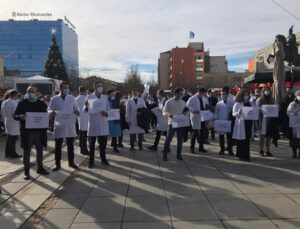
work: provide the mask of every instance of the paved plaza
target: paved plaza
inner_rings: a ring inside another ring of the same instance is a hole
[[[63,171],[52,173],[48,177],[39,176],[32,170],[33,181],[23,181],[22,174],[16,168],[22,164],[2,161],[6,165],[7,169],[15,167],[16,172],[1,170],[2,189],[0,215],[0,225],[4,228],[71,228],[147,229],[174,228],[228,228],[232,229],[241,228],[281,228],[285,229],[294,228],[300,228],[300,159],[291,159],[291,151],[286,140],[281,141],[278,148],[272,147],[273,158],[262,157],[258,155],[257,140],[252,143],[252,163],[241,162],[234,157],[218,156],[219,148],[216,140],[206,147],[209,152],[195,155],[189,153],[189,143],[185,143],[184,148],[183,161],[176,161],[175,145],[172,146],[172,151],[167,162],[162,161],[161,149],[157,152],[151,152],[146,149],[153,140],[154,134],[146,135],[145,151],[130,152],[127,145],[122,149],[120,154],[112,154],[112,148],[108,148],[110,167],[103,167],[97,159],[95,169],[87,169],[87,162],[86,157],[79,155],[77,146],[76,162],[81,164],[80,169],[76,171],[67,167],[67,161],[63,165]],[[46,160],[46,168],[54,167],[53,154],[47,153]],[[125,143],[128,141],[126,133]]]

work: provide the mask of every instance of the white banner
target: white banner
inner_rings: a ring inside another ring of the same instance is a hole
[[[108,119],[106,119],[110,121],[115,120],[120,120],[120,110],[118,109],[112,109],[108,111]]]
[[[187,127],[190,126],[190,120],[188,115],[180,114],[182,115],[174,115],[172,119],[172,127],[175,128]]]
[[[75,114],[73,113],[66,112],[60,111],[56,111],[55,121],[55,125],[58,126],[71,125],[75,125],[76,121],[76,117],[77,118]]]
[[[214,130],[219,133],[226,133],[231,132],[231,121],[227,120],[215,120],[214,123]]]
[[[208,121],[214,119],[214,114],[211,112],[207,110],[203,110],[205,111],[200,111],[201,118],[201,122]]]
[[[27,112],[25,116],[26,116],[25,121],[25,128],[28,129],[39,129],[48,128],[49,126],[49,114],[46,112]]]
[[[258,120],[259,118],[259,108],[257,107],[248,107],[244,106],[242,109],[242,116],[244,120]]]
[[[266,117],[278,117],[279,109],[278,105],[262,105],[261,110],[265,118]]]

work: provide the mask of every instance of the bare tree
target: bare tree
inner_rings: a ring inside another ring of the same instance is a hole
[[[130,93],[133,88],[137,88],[138,90],[142,92],[144,88],[140,73],[139,73],[138,69],[138,65],[131,65],[130,71],[127,72],[126,75],[124,82],[125,86],[124,91],[126,93]]]

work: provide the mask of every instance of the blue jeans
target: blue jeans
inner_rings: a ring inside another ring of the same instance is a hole
[[[169,151],[170,147],[170,144],[172,140],[175,133],[176,131],[177,133],[177,156],[181,155],[182,150],[183,138],[183,132],[182,128],[172,128],[172,125],[169,125],[168,128],[167,136],[165,142],[163,152],[164,156],[166,156]]]

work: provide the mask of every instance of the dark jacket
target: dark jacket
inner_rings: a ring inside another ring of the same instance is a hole
[[[20,115],[24,115],[28,112],[47,112],[47,105],[42,101],[38,100],[35,102],[30,102],[26,99],[20,101],[18,105],[14,114],[14,119],[18,121],[20,121],[21,139],[21,147],[24,149],[28,149],[28,137],[31,131],[39,131],[42,137],[42,143],[45,148],[47,147],[47,129],[26,129],[25,126],[25,120],[20,120]]]
[[[151,111],[150,111],[146,108],[138,108],[137,111],[137,122],[138,126],[146,131],[149,130],[151,119]]]

